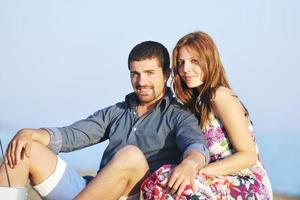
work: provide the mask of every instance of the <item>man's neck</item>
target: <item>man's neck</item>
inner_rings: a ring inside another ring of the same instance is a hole
[[[155,109],[153,108],[157,105],[153,105],[153,104],[149,106],[143,105],[138,105],[137,108],[138,116],[141,117],[142,116],[153,109]]]

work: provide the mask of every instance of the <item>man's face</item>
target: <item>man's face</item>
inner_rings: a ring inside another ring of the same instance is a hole
[[[167,80],[169,75],[168,73],[164,74],[162,69],[159,65],[158,59],[152,58],[154,59],[148,59],[140,61],[135,61],[131,62],[130,66],[131,82],[132,86],[140,101],[140,105],[151,105],[164,96],[165,84]]]

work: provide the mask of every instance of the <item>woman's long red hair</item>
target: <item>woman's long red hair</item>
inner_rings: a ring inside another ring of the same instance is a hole
[[[210,121],[210,115],[212,111],[212,106],[211,102],[215,95],[216,89],[221,86],[225,87],[230,88],[229,82],[226,77],[225,71],[221,62],[219,54],[217,48],[212,39],[209,35],[203,32],[194,32],[184,36],[184,37],[179,40],[174,49],[172,55],[173,81],[173,87],[175,92],[177,96],[187,108],[191,111],[196,114],[199,119],[199,125],[202,130]],[[185,47],[192,51],[196,54],[196,58],[203,72],[203,84],[195,88],[188,88],[187,86],[180,76],[178,70],[178,66],[177,64],[180,48]]]

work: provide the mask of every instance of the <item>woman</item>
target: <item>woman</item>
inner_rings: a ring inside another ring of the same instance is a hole
[[[272,191],[269,179],[259,157],[251,122],[248,117],[248,112],[232,90],[226,77],[225,72],[220,60],[218,51],[211,37],[205,33],[201,32],[195,32],[187,35],[180,39],[174,49],[172,54],[173,68],[173,85],[175,93],[181,102],[192,112],[199,118],[199,126],[208,142],[211,159],[210,163],[206,166],[198,171],[196,177],[197,191],[193,192],[191,187],[187,187],[181,195],[179,199],[272,199]],[[152,174],[143,184],[141,190],[141,196],[145,199],[173,199],[172,195],[166,193],[165,184],[167,181],[168,175],[172,170],[172,166],[165,165]]]

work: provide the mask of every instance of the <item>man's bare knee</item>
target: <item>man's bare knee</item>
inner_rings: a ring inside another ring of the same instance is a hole
[[[30,156],[30,162],[29,166],[30,178],[34,185],[39,183],[49,176],[54,172],[57,162],[57,156],[52,152],[45,146],[39,143],[35,142],[32,143],[32,144]]]
[[[53,153],[45,146],[44,145],[37,142],[32,142],[31,148],[30,151],[30,156],[29,158],[32,165],[38,161],[43,160],[43,158],[48,157],[52,157],[57,156]]]
[[[31,146],[29,158],[24,152],[22,155],[20,162],[13,168],[8,168],[12,185],[17,186],[25,186],[29,177],[34,185],[46,179],[50,174],[52,174],[56,166],[57,156],[50,151],[47,147],[37,142],[33,142]],[[1,166],[1,176],[0,174],[1,179],[6,178],[3,174],[4,174],[4,168],[5,167]],[[7,183],[0,181],[1,185],[7,185]]]
[[[112,161],[114,166],[118,169],[124,172],[125,178],[128,182],[127,183],[127,187],[124,192],[124,196],[131,195],[132,195],[138,192],[141,183],[149,173],[149,168],[148,163],[144,154],[138,147],[132,145],[128,145],[123,148],[117,152]]]
[[[113,162],[116,162],[122,164],[123,167],[135,168],[135,171],[137,168],[141,168],[143,169],[148,168],[148,164],[146,159],[142,151],[137,147],[132,145],[127,145],[129,146],[126,146],[117,152],[115,156],[113,158]]]
[[[32,142],[30,154],[32,155],[30,156],[37,156],[44,152],[46,148],[47,150],[49,149],[45,146],[37,142]]]

